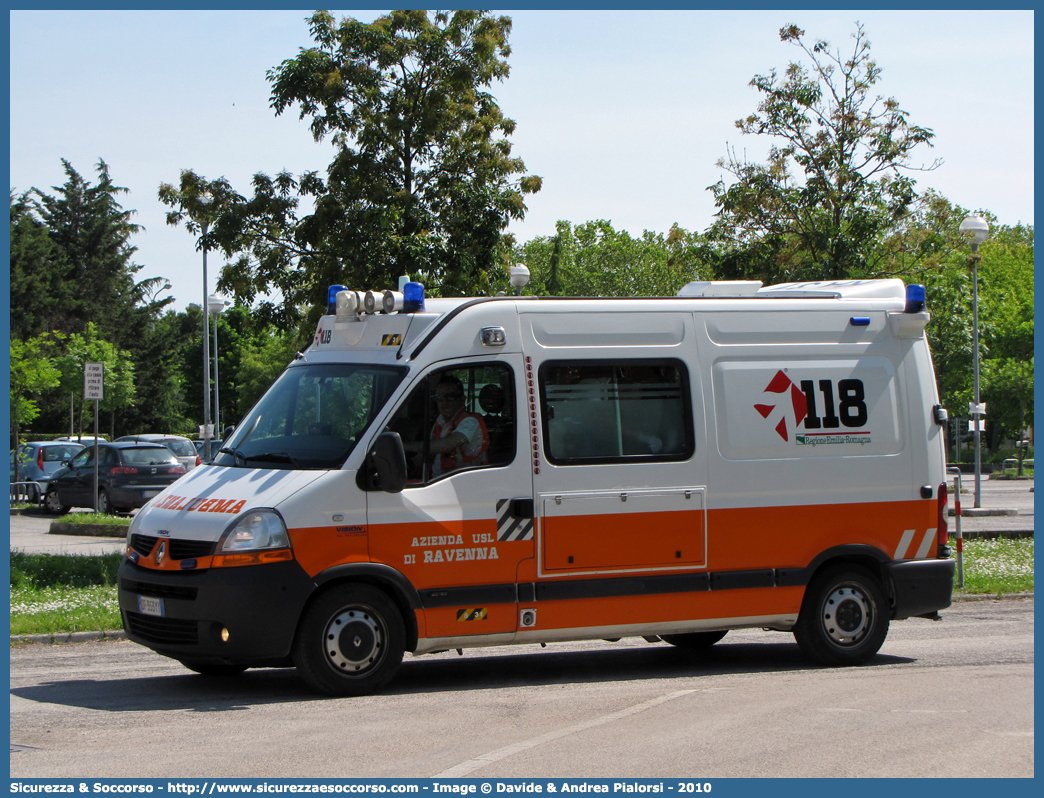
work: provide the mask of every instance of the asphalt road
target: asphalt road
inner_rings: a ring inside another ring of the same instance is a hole
[[[192,675],[178,664],[128,642],[16,646],[11,649],[11,777],[149,778],[322,777],[769,777],[1033,777],[1033,599],[962,602],[944,612],[940,623],[917,619],[894,623],[882,651],[865,667],[838,669],[809,666],[788,634],[756,631],[732,632],[710,651],[696,656],[642,639],[474,650],[406,659],[397,679],[379,695],[353,699],[322,699],[308,693],[290,669],[257,670],[227,680]]]

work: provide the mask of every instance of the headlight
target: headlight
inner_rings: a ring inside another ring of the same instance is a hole
[[[290,543],[286,527],[280,515],[273,510],[267,509],[249,510],[231,526],[223,538],[218,554],[252,551],[269,549],[290,548]]]

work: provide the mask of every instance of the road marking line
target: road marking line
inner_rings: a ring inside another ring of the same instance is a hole
[[[432,778],[442,778],[461,777],[484,766],[545,743],[601,725],[630,716],[697,691],[691,689],[678,691],[653,699],[620,711],[589,720],[564,729],[547,733],[531,739],[510,745],[465,761],[437,774]]]

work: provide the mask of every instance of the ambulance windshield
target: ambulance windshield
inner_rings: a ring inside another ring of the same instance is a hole
[[[406,368],[353,364],[313,364],[289,367],[237,427],[231,438],[225,441],[214,461],[214,465],[247,468],[297,469],[335,469],[341,467],[373,419],[406,374]]]

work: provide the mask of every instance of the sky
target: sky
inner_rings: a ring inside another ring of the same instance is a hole
[[[512,17],[510,77],[491,88],[504,113],[517,122],[512,151],[544,185],[528,198],[526,219],[509,227],[519,242],[553,234],[558,220],[580,223],[603,218],[636,236],[647,230],[664,233],[675,223],[692,232],[710,227],[715,209],[708,187],[726,176],[716,164],[730,146],[754,161],[763,161],[770,141],[740,134],[734,122],[755,110],[760,97],[749,80],[804,56],[797,48],[779,41],[779,28],[793,23],[848,55],[856,22],[862,22],[883,75],[875,92],[897,99],[912,123],[934,130],[934,148],[914,151],[914,166],[942,159],[939,169],[914,174],[920,188],[932,188],[966,209],[991,211],[1003,225],[1034,222],[1034,16],[1032,11],[494,11]],[[214,291],[222,258],[211,252],[205,293],[194,238],[182,227],[168,227],[157,193],[160,183],[177,183],[183,168],[213,179],[224,175],[241,194],[248,195],[254,173],[324,171],[334,155],[330,142],[316,143],[294,110],[276,118],[265,73],[311,44],[305,11],[10,11],[10,188],[17,193],[36,187],[48,193],[65,182],[62,158],[89,180],[102,158],[116,184],[130,189],[120,200],[144,229],[132,239],[139,278],[165,277],[178,310]],[[384,11],[334,11],[370,22]]]

